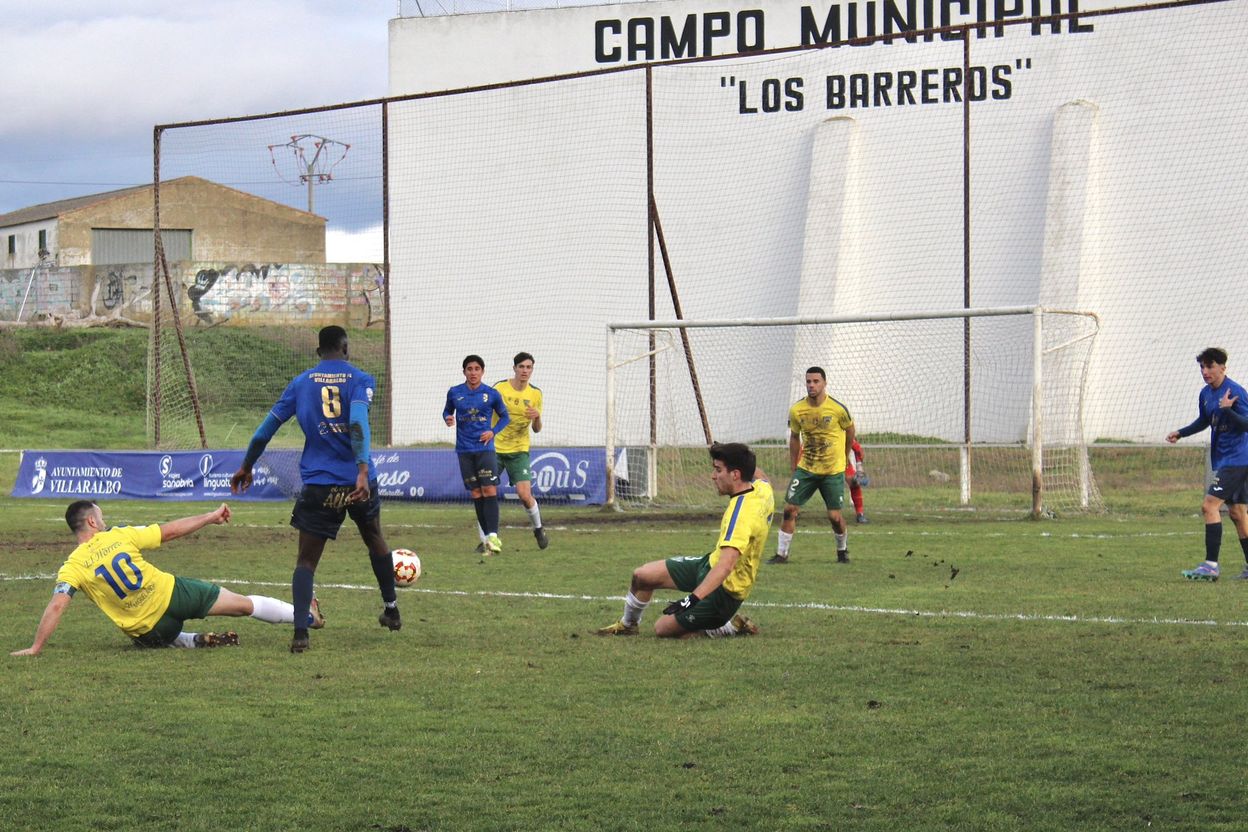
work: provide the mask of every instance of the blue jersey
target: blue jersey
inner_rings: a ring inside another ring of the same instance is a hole
[[[486,431],[502,432],[510,422],[510,416],[501,395],[495,388],[483,383],[473,390],[464,383],[448,389],[443,418],[454,413],[456,428],[456,444],[455,449],[457,453],[474,452],[494,449],[493,439],[483,444],[480,437]],[[492,414],[498,414],[498,422],[492,425]]]
[[[281,423],[295,415],[305,436],[305,442],[300,462],[301,477],[305,484],[326,485],[354,485],[359,471],[350,437],[350,412],[353,404],[360,403],[367,409],[372,403],[375,386],[373,377],[344,360],[323,360],[316,366],[293,379],[270,412]],[[368,463],[370,481],[377,476],[371,456]]]
[[[1215,471],[1225,467],[1248,466],[1248,434],[1237,420],[1228,417],[1218,403],[1228,391],[1238,399],[1231,409],[1239,416],[1248,418],[1248,394],[1242,386],[1225,377],[1220,387],[1214,388],[1205,385],[1200,392],[1198,402],[1199,416],[1194,422],[1178,431],[1182,436],[1192,435],[1207,427],[1211,429],[1210,455],[1211,467]]]

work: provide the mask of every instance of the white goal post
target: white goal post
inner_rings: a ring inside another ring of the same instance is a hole
[[[606,432],[607,504],[654,503],[694,506],[712,503],[705,449],[712,441],[748,442],[773,478],[788,476],[787,409],[804,394],[804,370],[815,365],[826,369],[829,394],[850,409],[877,485],[911,490],[906,499],[932,505],[1022,507],[1026,494],[1033,517],[1055,510],[1099,510],[1103,507],[1092,476],[1083,432],[1088,365],[1100,322],[1095,312],[1020,306],[819,317],[618,322],[607,325]]]

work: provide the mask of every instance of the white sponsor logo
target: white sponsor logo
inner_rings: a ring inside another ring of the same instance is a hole
[[[33,494],[38,494],[42,492],[45,486],[47,478],[47,459],[41,457],[35,461],[35,473],[31,481],[31,489]]]
[[[213,458],[211,454],[203,454],[199,461],[199,470],[202,477],[207,478],[213,469]]]
[[[405,470],[382,473],[378,473],[378,483],[380,487],[387,488],[394,488],[403,486],[410,480],[411,476],[410,472]]]
[[[552,488],[567,489],[578,489],[583,488],[588,479],[589,460],[580,460],[574,467],[566,455],[556,452],[546,452],[532,461],[533,483],[542,493],[548,493]]]
[[[161,475],[161,491],[173,490],[177,491],[190,489],[194,487],[194,481],[185,477],[173,470],[173,458],[169,455],[164,455],[160,458],[158,467]]]

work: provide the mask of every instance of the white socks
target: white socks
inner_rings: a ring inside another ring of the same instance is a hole
[[[253,610],[251,617],[268,623],[281,624],[293,623],[294,617],[293,604],[270,597],[264,596],[252,595],[247,597],[253,602]]]
[[[641,601],[635,597],[631,590],[630,590],[625,599],[625,609],[621,620],[626,624],[630,626],[634,626],[639,625],[643,614],[649,603]]]
[[[192,632],[184,632],[179,633],[173,642],[173,646],[181,648],[196,648],[194,640],[197,634]]]
[[[720,627],[710,630],[703,631],[706,636],[712,638],[731,637],[736,635],[737,631],[731,619]]]
[[[791,542],[793,537],[793,533],[786,533],[779,530],[778,535],[777,555],[784,557],[788,555]]]
[[[525,510],[529,516],[531,524],[533,528],[541,528],[542,524],[540,513],[540,509],[536,501],[532,507]]]
[[[836,541],[836,547],[838,551],[843,551],[847,549],[847,532],[843,533],[834,533]]]

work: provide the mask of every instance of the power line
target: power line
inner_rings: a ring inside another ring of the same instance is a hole
[[[146,184],[152,184],[148,182],[137,183],[131,182],[97,182],[61,181],[18,180],[0,179],[0,184],[42,185],[49,186],[81,186],[104,187],[135,187]]]

